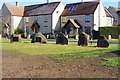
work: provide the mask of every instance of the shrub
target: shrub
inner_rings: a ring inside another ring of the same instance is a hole
[[[105,35],[103,36],[108,37],[108,35],[111,35],[113,39],[118,39],[118,37],[120,34],[120,27],[114,27],[116,26],[112,27],[100,27],[100,34]]]
[[[23,29],[19,29],[19,28],[15,30],[15,34],[23,34],[24,32],[24,30]]]
[[[100,32],[98,31],[93,30],[92,33],[93,34],[92,38],[94,39],[98,39],[100,35]]]

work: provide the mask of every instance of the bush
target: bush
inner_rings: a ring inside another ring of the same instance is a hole
[[[100,35],[100,32],[98,31],[93,30],[92,33],[93,34],[92,38],[94,39],[98,39]]]
[[[111,35],[113,39],[118,39],[118,37],[120,34],[120,27],[119,27],[113,26],[115,27],[100,27],[100,34],[106,36],[104,37],[108,37],[108,35]]]
[[[15,32],[15,34],[23,34],[24,32],[24,30],[22,29],[16,29]]]

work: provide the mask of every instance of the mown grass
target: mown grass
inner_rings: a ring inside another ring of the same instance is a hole
[[[41,44],[39,43],[30,43],[30,41],[22,41],[20,42],[10,43],[10,41],[6,40],[4,40],[0,43],[2,43],[2,50],[6,50],[11,52],[11,51],[16,53],[16,54],[20,53],[18,54],[33,55],[48,54],[56,54],[50,58],[53,58],[51,59],[58,60],[69,60],[74,59],[87,58],[94,57],[107,53],[118,50],[118,45],[110,45],[110,47],[108,48],[98,48],[94,47],[97,45],[93,44],[88,45],[90,46],[85,47],[81,47],[76,44],[77,43],[71,43],[68,45],[57,45],[54,43]]]
[[[120,65],[120,57],[115,57],[111,58],[104,58],[103,57],[102,62],[99,63],[99,65],[111,67],[119,67]]]

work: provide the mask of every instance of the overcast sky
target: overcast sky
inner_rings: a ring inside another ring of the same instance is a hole
[[[27,5],[38,4],[44,3],[48,0],[0,0],[0,9],[4,2],[5,3],[10,3],[15,4],[16,1],[19,1],[21,3],[19,4],[23,6]],[[101,0],[106,7],[112,6],[117,7],[119,4],[118,3],[120,0]],[[82,0],[50,0],[52,2],[58,1],[62,1],[64,5],[70,3],[81,2]],[[92,0],[84,0],[82,1],[94,1]]]

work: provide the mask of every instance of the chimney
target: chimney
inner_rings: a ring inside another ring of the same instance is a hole
[[[18,8],[19,6],[19,2],[17,0],[16,5]]]
[[[48,5],[50,2],[50,0],[47,0]]]
[[[83,2],[83,0],[80,1]]]

